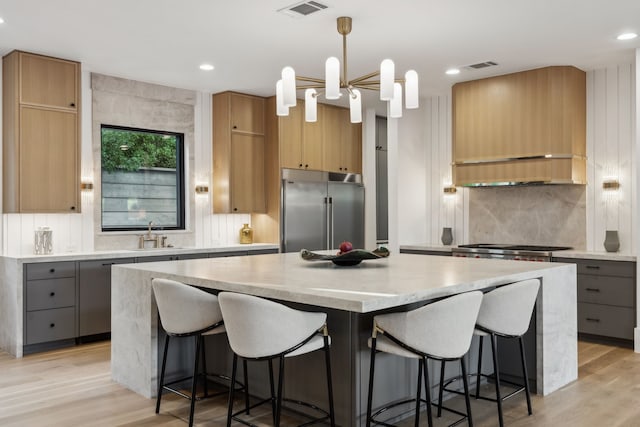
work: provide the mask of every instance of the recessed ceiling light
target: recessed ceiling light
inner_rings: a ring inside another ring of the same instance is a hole
[[[460,73],[460,70],[456,68],[450,68],[452,69],[448,69],[446,72],[447,75],[456,75]]]
[[[0,24],[3,24],[5,22],[3,18],[0,17]]]
[[[637,34],[635,33],[624,33],[617,36],[618,41],[619,40],[629,40],[633,39],[637,37]]]
[[[210,64],[208,64],[204,63],[206,64],[202,64],[198,67],[202,70],[206,71],[210,71],[214,69],[214,66]]]

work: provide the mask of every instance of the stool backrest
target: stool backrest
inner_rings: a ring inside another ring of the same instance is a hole
[[[222,321],[222,316],[217,296],[191,286],[172,280],[156,278],[151,281],[162,325],[166,332],[170,334],[188,334],[202,330]]]
[[[431,356],[442,358],[460,358],[469,350],[478,313],[483,297],[482,291],[473,291],[452,296],[426,305],[420,308],[408,312],[383,315],[376,318],[376,322],[382,329],[409,346]]]
[[[281,354],[299,344],[319,330],[326,322],[326,313],[306,312],[292,309],[282,304],[254,296],[229,292],[220,292],[219,299],[230,345],[233,351],[240,356],[248,358],[257,358]]]
[[[503,286],[496,289],[485,294],[478,318],[477,324],[487,329],[504,335],[519,336],[524,334],[528,328],[540,285],[539,279],[531,279]]]

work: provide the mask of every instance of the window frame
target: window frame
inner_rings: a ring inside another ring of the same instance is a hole
[[[104,207],[104,197],[102,197],[102,176],[103,172],[102,163],[102,134],[104,129],[113,130],[119,130],[164,135],[168,135],[176,137],[176,196],[177,222],[176,226],[169,227],[165,226],[152,226],[150,230],[171,230],[182,231],[186,230],[185,175],[185,151],[184,147],[185,141],[184,133],[171,131],[157,130],[106,124],[100,124],[100,184],[101,188],[100,213],[100,228],[103,233],[130,231],[138,232],[149,230],[148,226],[113,227],[105,228],[103,223]]]

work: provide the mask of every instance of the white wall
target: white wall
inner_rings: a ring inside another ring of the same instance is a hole
[[[2,254],[15,256],[33,254],[33,230],[40,226],[50,226],[53,230],[53,247],[54,253],[94,251],[94,223],[93,214],[94,204],[100,202],[94,200],[92,192],[82,192],[82,214],[3,214],[0,234],[2,241]],[[208,183],[211,189],[211,96],[207,93],[198,93],[198,101],[195,107],[195,182],[186,190],[191,192],[191,209],[195,209],[195,219],[190,226],[196,232],[196,247],[233,244],[238,243],[239,230],[244,223],[250,223],[250,215],[238,214],[212,214],[210,195],[200,196],[193,196],[193,184],[200,183]],[[84,179],[91,179],[93,173],[92,146],[101,142],[92,140],[92,128],[90,70],[84,70],[82,74],[82,101],[81,124],[82,146],[81,175]],[[134,249],[136,240],[132,234],[131,245],[119,249]],[[167,232],[170,243],[172,232]]]

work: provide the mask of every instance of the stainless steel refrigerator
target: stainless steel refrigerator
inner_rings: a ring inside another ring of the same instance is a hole
[[[307,171],[284,169],[282,177],[282,219],[281,252],[296,252],[302,249],[314,250],[337,249],[342,241],[350,241],[354,248],[364,248],[364,188],[361,182],[361,176],[357,174],[344,174],[314,171]]]

